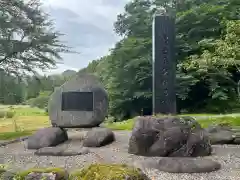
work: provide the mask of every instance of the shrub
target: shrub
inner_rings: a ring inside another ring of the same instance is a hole
[[[141,171],[141,170],[133,168],[123,164],[93,164],[88,167],[84,169],[71,173],[69,179],[72,180],[118,180],[133,179],[140,180],[144,180],[147,178],[146,177]]]
[[[45,115],[49,115],[48,111],[48,107],[46,107],[45,110],[44,114],[45,112]]]
[[[0,119],[5,117],[6,113],[5,111],[1,110],[0,113]]]
[[[6,170],[0,167],[0,179],[1,179],[2,174],[6,172]]]
[[[6,170],[7,166],[3,164],[0,164],[0,180],[2,175],[2,174],[6,172]]]
[[[47,96],[40,96],[29,100],[28,101],[27,103],[32,107],[37,107],[42,109],[47,107],[49,99],[49,97]]]
[[[16,112],[12,111],[7,111],[6,113],[6,117],[9,118],[13,118],[15,116]]]
[[[105,119],[105,123],[110,124],[115,122],[115,118],[112,116],[110,116]]]

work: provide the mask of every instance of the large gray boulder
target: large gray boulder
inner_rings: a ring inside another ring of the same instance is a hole
[[[68,136],[66,131],[63,129],[56,127],[47,127],[49,128],[44,128],[39,130],[34,134],[27,139],[27,148],[30,149],[38,149],[46,147],[51,147],[56,146],[68,140]]]
[[[107,93],[96,76],[87,74],[77,74],[77,75],[65,83],[60,87],[55,89],[53,93],[50,98],[49,103],[48,111],[51,122],[53,126],[67,128],[86,128],[95,127],[102,123],[107,115],[108,103],[108,98]]]
[[[210,155],[212,150],[209,138],[207,134],[196,121],[192,118],[168,117],[159,118],[148,116],[150,117],[139,117],[136,121],[129,141],[129,145],[128,152],[132,154],[140,155],[145,156],[157,156],[164,157],[168,156],[173,157],[190,157],[205,156]]]

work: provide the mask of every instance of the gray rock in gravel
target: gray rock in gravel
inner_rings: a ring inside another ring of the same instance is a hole
[[[83,141],[83,146],[88,147],[99,147],[104,146],[113,142],[114,140],[115,142],[115,137],[114,133],[110,129],[104,128],[98,128],[88,131]]]
[[[145,161],[135,162],[135,166],[142,169],[142,168],[147,169],[156,169],[160,171],[171,173],[205,173],[219,170],[222,166],[217,162],[208,159],[204,159],[186,158],[181,158],[177,157],[177,158],[168,157],[164,157],[164,158]]]
[[[49,128],[44,128],[39,130],[34,134],[27,139],[27,148],[30,149],[39,149],[45,147],[49,147],[56,146],[68,140],[68,137],[67,132],[63,129],[56,127],[47,127]]]
[[[212,144],[233,144],[234,138],[234,133],[230,131],[222,130],[220,131],[219,131],[215,133],[211,133],[210,136],[210,140]]]
[[[140,155],[145,156],[157,156],[164,157],[168,156],[181,157],[190,157],[205,156],[210,155],[212,150],[208,135],[204,129],[192,118],[188,117],[164,117],[160,118],[149,116],[145,117],[139,117],[136,121],[129,141],[129,145],[128,152],[132,154]]]
[[[46,148],[42,148],[36,151],[34,154],[40,156],[71,156],[82,155],[86,154],[90,152],[88,148],[83,147],[76,151],[77,150],[70,150],[68,149],[66,150],[62,148],[54,147],[44,147]]]
[[[214,127],[213,125],[206,128],[206,130],[208,133],[210,138],[211,144],[234,144],[234,133],[231,129],[230,127],[226,126],[215,125]]]

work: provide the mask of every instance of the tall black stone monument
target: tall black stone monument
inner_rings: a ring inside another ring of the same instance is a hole
[[[153,99],[153,114],[176,114],[176,101],[175,84],[175,80],[176,76],[175,73],[176,69],[175,56],[175,23],[174,19],[168,16],[159,15],[155,15],[153,21],[153,36],[152,34],[153,42]]]

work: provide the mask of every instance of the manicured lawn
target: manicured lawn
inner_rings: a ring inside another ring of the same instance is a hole
[[[15,131],[14,120],[15,119],[17,126],[18,130],[23,131],[30,131],[39,129],[44,127],[48,127],[50,126],[49,117],[47,116],[16,116],[16,117],[9,119],[0,119],[0,131],[1,133],[8,132],[13,132]]]
[[[0,118],[0,140],[9,140],[24,136],[26,136],[30,135],[37,130],[44,127],[48,127],[50,126],[49,117],[48,117],[43,109],[36,108],[32,108],[28,106],[12,106],[14,108],[10,110],[15,111],[15,116],[12,118]],[[0,105],[0,111],[9,111],[11,106],[7,106]]]
[[[19,137],[31,135],[33,133],[37,130],[44,127],[48,127],[50,126],[49,117],[47,116],[17,116],[12,119],[0,119],[0,140],[9,140],[14,139]],[[15,120],[17,127],[17,132],[15,129],[14,120],[15,118]]]

